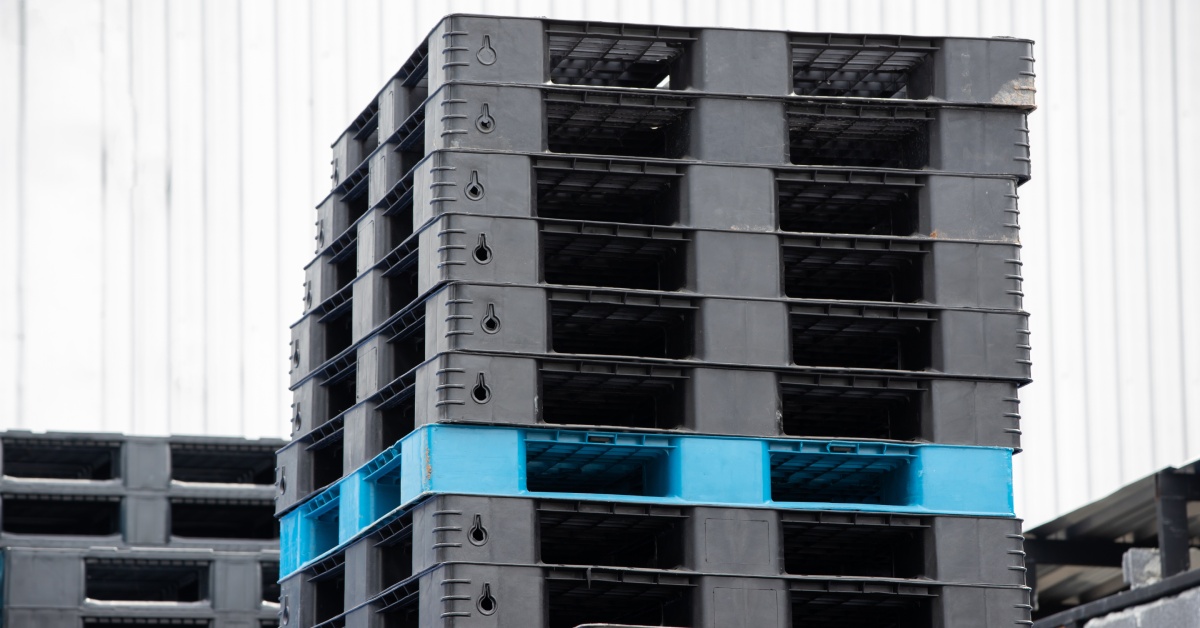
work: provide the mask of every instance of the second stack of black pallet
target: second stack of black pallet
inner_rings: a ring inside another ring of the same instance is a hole
[[[1019,449],[1017,388],[1029,379],[1028,333],[1022,300],[1015,188],[1030,175],[1026,112],[1033,106],[1032,44],[1022,40],[810,34],[455,16],[447,17],[334,146],[334,191],[318,208],[318,256],[308,268],[305,315],[293,329],[294,442],[280,452],[278,514],[287,516],[424,424],[449,423],[857,441],[868,439]],[[635,596],[637,604],[584,587],[519,616],[401,603],[425,572],[453,567],[392,549],[397,522],[422,519],[418,508],[315,549],[283,543],[285,610],[298,624],[444,626],[468,617],[484,626],[564,626],[603,621],[707,626],[756,625],[964,625],[1005,625],[1029,619],[1016,520],[913,517],[867,498],[854,508],[870,515],[732,510],[726,519],[764,521],[764,537],[745,524],[722,532],[769,556],[761,565],[709,571],[690,549],[704,537],[683,521],[726,520],[694,512],[623,511],[619,499],[574,506],[514,496],[474,509],[538,513],[520,533],[540,549],[516,563],[658,568],[649,578],[707,576],[702,593]],[[626,560],[619,543],[658,545],[628,526],[630,517],[678,530],[676,559]],[[713,584],[732,575],[789,576],[781,606],[746,603],[745,584]],[[574,550],[560,532],[606,519],[620,534],[581,534]],[[830,589],[831,576],[856,576],[853,592]],[[862,474],[846,473],[839,487],[860,486]],[[755,606],[772,609],[770,622],[752,613]]]

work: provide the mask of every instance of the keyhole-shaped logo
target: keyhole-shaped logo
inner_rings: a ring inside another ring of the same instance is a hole
[[[485,376],[483,373],[479,373],[477,377],[477,382],[471,391],[471,397],[476,403],[483,404],[487,403],[490,399],[491,393],[491,389],[486,383]]]
[[[496,51],[491,46],[490,36],[484,34],[482,46],[477,53],[477,58],[480,63],[486,66],[489,66],[495,63],[497,59]]]
[[[484,583],[482,593],[477,602],[477,608],[482,615],[491,615],[495,613],[497,609],[497,604],[496,599],[491,595],[490,583]]]
[[[489,303],[486,308],[485,314],[481,322],[481,326],[484,332],[490,334],[495,334],[500,330],[501,324],[500,320],[496,314],[496,309],[494,304]]]
[[[478,239],[477,245],[473,251],[472,254],[474,261],[482,265],[488,264],[492,258],[492,252],[487,243],[486,235],[481,233]]]
[[[484,196],[485,191],[479,179],[478,171],[472,171],[471,175],[471,179],[465,188],[464,192],[466,197],[470,200],[475,201],[481,200]]]
[[[481,108],[481,113],[476,120],[475,124],[479,131],[486,134],[490,133],[494,130],[496,123],[494,119],[490,114],[490,104],[484,103]]]

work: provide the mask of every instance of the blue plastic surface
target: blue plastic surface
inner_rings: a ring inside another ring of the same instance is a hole
[[[923,444],[649,434],[434,424],[421,427],[368,463],[281,517],[281,575],[289,575],[374,529],[391,514],[428,496],[437,493],[589,499],[650,503],[1013,517],[1011,449]]]

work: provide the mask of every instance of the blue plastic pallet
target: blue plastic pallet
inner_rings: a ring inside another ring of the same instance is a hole
[[[705,505],[1011,517],[1013,513],[1011,449],[987,447],[650,434],[434,424],[416,430],[372,460],[281,517],[281,574],[288,575],[348,544],[390,514],[431,494],[447,493],[498,496],[548,497],[684,505]]]

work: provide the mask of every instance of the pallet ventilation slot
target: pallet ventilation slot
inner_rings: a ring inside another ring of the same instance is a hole
[[[685,30],[666,33],[652,27],[617,27],[624,32],[597,33],[581,29],[575,24],[549,24],[546,30],[547,35],[550,78],[553,83],[575,85],[634,88],[667,88],[671,85],[670,74],[673,66],[686,53],[686,45],[692,38]]]
[[[917,232],[919,227],[917,188],[912,185],[890,185],[882,183],[859,183],[808,181],[799,181],[780,179],[777,184],[777,203],[780,229],[784,231],[812,233],[834,233],[901,236],[909,236]]]
[[[667,466],[669,446],[620,445],[609,442],[568,442],[527,440],[525,446],[526,488],[532,492],[552,492],[652,496],[665,496],[667,488]]]
[[[121,500],[117,497],[101,497],[36,495],[3,495],[2,524],[3,532],[17,534],[51,535],[106,536],[121,533]]]
[[[668,291],[675,291],[682,288],[686,280],[687,258],[687,241],[682,238],[666,238],[627,236],[609,233],[572,232],[565,229],[556,230],[553,225],[544,225],[541,234],[541,251],[544,280],[551,284]]]
[[[270,502],[229,500],[172,499],[170,503],[171,535],[175,537],[188,538],[266,540],[279,539],[279,529],[274,517],[274,508]]]
[[[914,579],[926,576],[924,546],[925,527],[914,525],[899,526],[802,523],[784,521],[783,529],[785,573],[798,575],[870,577]]]
[[[209,582],[210,564],[204,561],[170,560],[86,559],[85,564],[86,597],[91,600],[141,602],[199,602],[209,599]]]
[[[923,295],[923,269],[925,253],[917,247],[912,250],[893,250],[882,246],[874,249],[827,246],[811,246],[784,242],[782,252],[785,295],[791,298],[877,301],[909,303],[921,300]]]
[[[308,449],[308,453],[311,457],[312,471],[312,485],[316,491],[328,486],[342,478],[344,474],[344,445],[343,432],[339,431],[327,441],[323,441],[320,447]]]
[[[413,576],[413,555],[414,551],[413,534],[413,526],[411,517],[406,515],[388,525],[382,533],[386,537],[376,543],[380,581],[384,590],[408,580]]]
[[[892,455],[856,455],[799,453],[774,451],[770,455],[770,480],[771,500],[778,502],[807,502],[882,505],[906,505],[910,500],[907,474],[909,463],[908,456]]]
[[[590,93],[566,94],[552,92],[547,95],[544,106],[547,120],[546,132],[550,152],[641,157],[678,158],[685,155],[687,144],[687,123],[690,106],[680,99],[664,102],[658,97],[640,97],[631,99],[616,95]]]
[[[685,517],[677,513],[672,515],[658,514],[647,508],[625,508],[609,505],[582,505],[579,509],[543,507],[538,510],[540,557],[542,563],[586,566],[591,565],[618,567],[660,569],[674,569],[683,565],[684,555],[683,532]],[[588,506],[593,506],[595,511],[584,510]]]
[[[930,366],[931,330],[932,321],[927,319],[913,320],[898,318],[873,318],[865,316],[825,316],[794,314],[790,315],[793,361],[798,365],[919,371]]]
[[[278,562],[262,562],[260,565],[261,597],[264,602],[277,603],[281,602],[281,588],[279,582],[280,571]]]
[[[798,385],[783,383],[781,387],[781,413],[783,433],[789,436],[840,438],[864,438],[898,440],[914,440],[921,437],[921,391],[880,388]]]
[[[604,369],[595,371],[558,369],[544,366],[541,370],[542,421],[546,423],[665,429],[681,428],[684,423],[684,391],[686,376],[681,373],[657,373],[642,369],[625,371]]]
[[[340,615],[345,611],[345,574],[344,565],[342,567],[326,573],[313,579],[314,618],[316,623],[322,623]]]
[[[272,485],[275,480],[275,453],[272,447],[175,443],[170,446],[172,480],[188,482],[265,485]]]
[[[3,475],[12,477],[29,478],[79,480],[112,480],[120,477],[121,444],[116,442],[10,438],[4,438],[3,443]]]
[[[350,347],[352,343],[352,322],[351,307],[346,307],[332,318],[327,318],[321,321],[321,325],[324,336],[324,351],[323,358],[327,360],[338,355]]]
[[[589,579],[585,574],[572,573],[559,577],[553,572],[546,578],[546,591],[548,600],[549,628],[572,628],[586,624],[689,626],[691,622],[691,600],[693,592],[691,583],[635,582],[627,582],[599,577]]]
[[[863,107],[812,106],[793,108],[788,115],[791,162],[795,164],[890,168],[918,169],[927,166],[929,154],[929,122],[925,110],[893,112],[889,111],[879,112]]]
[[[551,336],[553,351],[558,353],[612,355],[663,358],[685,358],[691,355],[694,321],[693,308],[686,306],[649,305],[630,305],[626,303],[609,303],[592,301],[558,300],[551,298]]]
[[[536,179],[536,216],[549,218],[649,225],[671,225],[679,220],[679,175],[672,173],[648,173],[632,164],[623,169],[614,165],[581,163],[571,167],[537,167],[534,172]]]
[[[829,41],[838,36],[819,36],[807,38],[793,38],[792,54],[793,92],[798,95],[813,96],[883,98],[908,98],[908,85],[936,49],[929,40],[913,40],[909,42],[883,41],[869,42],[863,37],[844,36],[845,41]]]
[[[796,628],[878,628],[882,627],[909,628],[919,628],[931,625],[931,596],[888,593],[848,593],[817,591],[791,591],[790,598],[792,617],[792,626]]]

